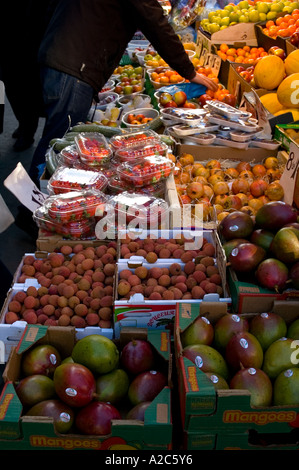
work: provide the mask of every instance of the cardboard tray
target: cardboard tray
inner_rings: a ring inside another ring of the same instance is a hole
[[[123,327],[127,326],[134,327],[142,327],[150,329],[170,329],[172,332],[176,309],[178,304],[190,304],[198,305],[203,302],[214,302],[224,304],[226,309],[230,310],[231,302],[231,298],[227,287],[226,274],[225,255],[218,236],[217,232],[213,231],[209,233],[212,240],[213,238],[216,249],[216,256],[215,261],[222,279],[223,297],[221,297],[217,294],[206,294],[202,300],[197,299],[191,300],[145,300],[142,294],[136,294],[128,300],[117,299],[117,288],[120,270],[129,269],[133,272],[135,267],[142,265],[149,268],[156,266],[163,267],[167,267],[176,261],[183,266],[182,260],[168,259],[161,260],[153,264],[145,263],[140,259],[131,260],[120,260],[117,264],[114,298],[114,330],[115,338],[118,338]]]
[[[225,304],[215,303],[202,303],[198,305],[178,304],[175,319],[175,332],[174,337],[176,369],[178,376],[181,415],[183,430],[190,432],[198,432],[210,434],[225,433],[245,433],[251,430],[266,433],[290,433],[299,411],[299,406],[276,406],[253,408],[250,404],[250,393],[246,390],[215,390],[214,386],[208,381],[204,373],[193,363],[182,355],[182,345],[180,339],[180,333],[186,328],[199,316],[206,316],[209,320],[213,324],[226,313]],[[273,302],[270,310],[282,316],[287,324],[299,317],[299,300],[295,301],[287,301]],[[240,314],[249,319],[255,314]]]
[[[165,366],[168,370],[169,385],[164,388],[153,401],[146,413],[145,422],[122,419],[113,421],[111,435],[101,436],[95,436],[75,434],[60,434],[55,431],[52,418],[22,416],[22,406],[16,394],[13,383],[19,378],[22,354],[29,348],[37,344],[51,344],[59,349],[64,357],[68,357],[76,341],[76,333],[73,327],[64,327],[60,328],[29,325],[26,329],[17,347],[13,348],[10,357],[3,374],[5,384],[0,399],[0,405],[3,412],[0,424],[1,433],[0,444],[0,449],[5,450],[125,450],[166,450],[171,449],[173,432],[171,408],[171,363],[170,338],[167,332],[149,332],[145,330],[134,329],[133,331],[125,330],[118,344],[122,348],[133,336],[142,339],[148,339],[161,357],[161,361],[165,361]]]

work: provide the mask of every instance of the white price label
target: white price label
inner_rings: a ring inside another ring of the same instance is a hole
[[[281,184],[284,190],[284,202],[291,204],[293,203],[293,197],[297,174],[299,170],[299,149],[295,144],[291,143],[290,148],[289,156],[285,166],[285,168],[280,180],[280,184]]]
[[[209,52],[208,51],[207,49],[203,49],[199,61],[200,59],[200,65],[206,68],[211,68],[212,72],[215,76],[218,76],[221,65],[221,59],[219,56]]]

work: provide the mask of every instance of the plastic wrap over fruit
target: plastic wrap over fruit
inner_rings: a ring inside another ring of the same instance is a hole
[[[191,25],[203,11],[205,4],[205,0],[179,0],[174,3],[170,16],[170,22],[175,30],[177,31]]]
[[[206,86],[195,83],[183,83],[179,85],[169,85],[165,87],[160,88],[158,92],[167,92],[173,95],[175,93],[179,91],[182,91],[186,93],[188,99],[196,98],[206,93],[206,92],[207,87],[204,87]]]

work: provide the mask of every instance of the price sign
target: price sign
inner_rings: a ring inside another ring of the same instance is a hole
[[[295,144],[291,143],[290,148],[289,156],[285,166],[285,168],[280,180],[280,184],[281,184],[284,190],[284,202],[291,204],[293,203],[294,192],[297,175],[299,171],[299,149]]]
[[[204,48],[199,59],[200,61],[200,65],[206,68],[210,67],[212,71],[215,76],[218,76],[221,65],[221,59],[218,55],[208,52],[208,50]]]

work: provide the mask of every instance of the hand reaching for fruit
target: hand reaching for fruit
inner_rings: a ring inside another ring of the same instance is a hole
[[[217,91],[218,87],[218,85],[213,79],[209,78],[202,74],[198,73],[197,72],[194,78],[190,80],[191,82],[200,84],[205,86],[209,89],[213,91]]]

